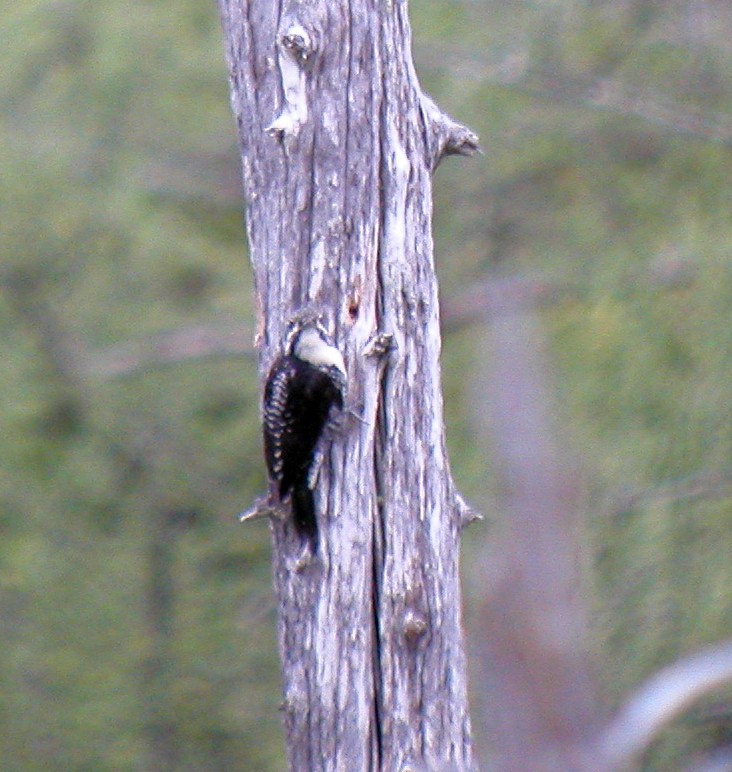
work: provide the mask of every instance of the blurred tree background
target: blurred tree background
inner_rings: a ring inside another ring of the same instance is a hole
[[[20,0],[4,4],[0,24],[0,339],[2,392],[0,466],[0,765],[4,770],[279,770],[284,768],[267,526],[238,526],[235,517],[265,485],[259,438],[257,371],[251,352],[252,290],[242,222],[238,156],[216,7],[187,0],[117,3],[82,0]],[[644,677],[679,655],[732,634],[732,107],[732,8],[725,0],[412,1],[416,64],[428,93],[480,134],[485,158],[444,163],[436,179],[435,240],[445,314],[444,380],[452,464],[463,491],[489,518],[465,534],[467,571],[474,534],[501,516],[491,508],[493,474],[470,406],[482,369],[468,297],[477,285],[500,282],[538,305],[552,346],[563,423],[585,480],[594,614],[592,640],[610,708]],[[732,691],[716,694],[666,731],[643,761],[644,770],[676,770],[688,754],[732,741]]]

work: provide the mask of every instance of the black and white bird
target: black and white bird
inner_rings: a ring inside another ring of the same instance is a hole
[[[309,539],[314,551],[317,547],[317,523],[310,476],[317,445],[333,407],[342,409],[346,380],[346,373],[342,355],[328,340],[325,330],[317,321],[309,320],[296,324],[289,336],[284,352],[275,362],[270,371],[264,390],[263,427],[265,457],[270,479],[275,484],[280,501],[290,497],[294,524],[298,532]]]

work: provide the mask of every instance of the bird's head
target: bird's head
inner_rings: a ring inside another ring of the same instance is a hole
[[[326,330],[319,321],[308,320],[304,323],[296,326],[292,331],[288,340],[288,353],[322,370],[334,372],[345,385],[346,377],[346,371],[343,358],[339,350],[330,343]]]

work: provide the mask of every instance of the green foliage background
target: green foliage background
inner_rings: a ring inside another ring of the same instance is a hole
[[[0,385],[0,633],[0,767],[6,771],[162,769],[278,770],[284,767],[278,712],[279,692],[266,525],[239,527],[234,517],[265,484],[259,445],[257,371],[252,357],[216,355],[125,367],[121,345],[205,327],[245,333],[253,318],[251,284],[242,224],[238,161],[216,7],[184,0],[136,2],[22,0],[5,4],[0,17]],[[594,588],[593,646],[611,707],[644,677],[679,655],[732,634],[732,324],[732,157],[732,15],[723,3],[413,1],[415,56],[425,87],[450,112],[480,133],[485,158],[445,162],[436,175],[435,249],[446,307],[470,283],[495,276],[544,282],[556,289],[542,311],[556,368],[557,400],[572,451],[580,460],[586,484]],[[469,403],[480,373],[475,326],[446,334],[444,366],[452,463],[466,496],[479,505],[491,501],[491,472]],[[649,770],[681,769],[683,755],[728,741],[732,728],[730,694],[717,694],[667,731],[642,764]]]

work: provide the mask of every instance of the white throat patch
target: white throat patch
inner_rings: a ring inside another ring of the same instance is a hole
[[[338,349],[330,345],[324,340],[316,329],[308,328],[300,332],[294,347],[294,353],[298,358],[311,364],[316,367],[336,367],[345,377],[345,367],[343,358]]]

